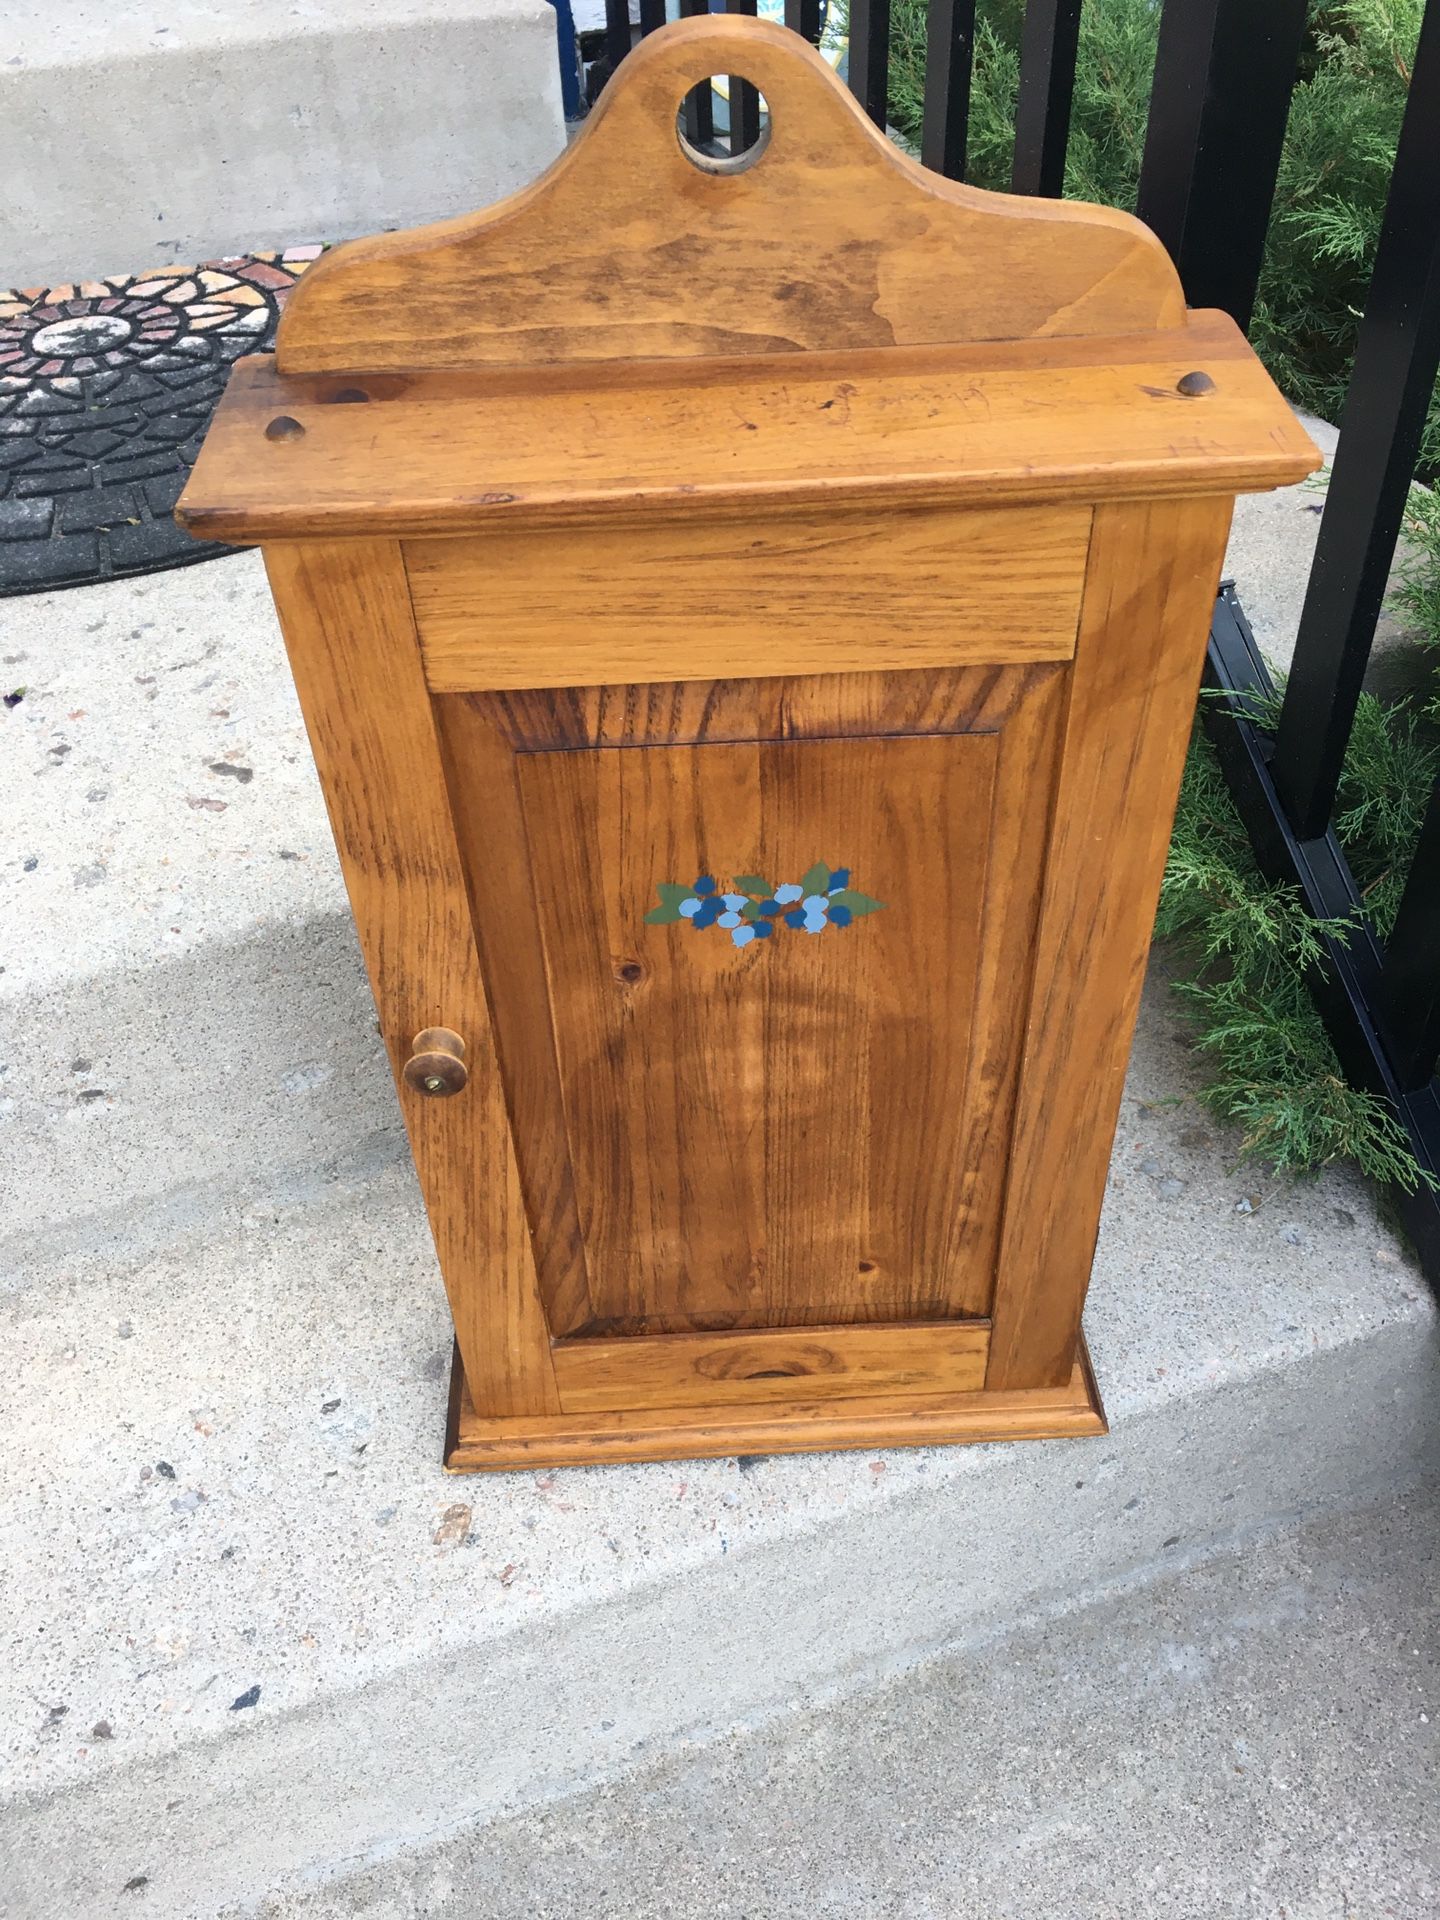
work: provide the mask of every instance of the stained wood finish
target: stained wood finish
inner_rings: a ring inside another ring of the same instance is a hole
[[[837,1400],[814,1398],[753,1410],[730,1406],[635,1408],[625,1412],[591,1412],[531,1418],[494,1419],[477,1414],[457,1355],[452,1375],[444,1458],[449,1471],[459,1472],[754,1454],[1093,1436],[1109,1431],[1083,1339],[1070,1376],[1064,1387],[1021,1392],[894,1393]]]
[[[393,1064],[422,1056],[401,1096],[457,1325],[447,1465],[459,1469],[1103,1432],[1079,1325],[1130,1033],[1233,493],[1296,480],[1320,458],[1229,319],[1184,312],[1173,269],[1127,216],[958,188],[898,157],[793,33],[714,17],[660,30],[625,61],[583,136],[538,186],[481,216],[339,249],[306,276],[281,325],[279,361],[239,366],[178,512],[200,534],[263,542]],[[733,945],[723,928],[646,921],[660,882],[793,880],[823,861],[884,906],[848,926]],[[695,169],[676,138],[679,103],[712,70],[758,82],[774,114],[769,148],[738,175]]]
[[[1062,685],[1056,666],[1038,666],[1020,670],[988,666],[945,670],[831,673],[701,682],[686,681],[507,691],[490,699],[434,703],[442,724],[455,725],[457,715],[485,716],[515,752],[584,747],[650,745],[996,731],[1016,724],[1020,709],[1042,687]]]
[[[808,1325],[855,1319],[943,1318],[987,1309],[992,1277],[967,1244],[958,1158],[998,759],[995,734],[526,753],[518,764],[571,1156],[588,1259],[592,1308],[602,1326]],[[701,872],[799,878],[819,857],[852,866],[857,885],[887,901],[882,911],[818,939],[793,930],[737,950],[723,928],[645,927],[659,880],[688,882]],[[934,1154],[914,1151],[923,1129]]]
[[[1017,512],[785,515],[773,524],[688,522],[658,526],[643,543],[622,527],[572,533],[511,531],[462,541],[412,543],[406,556],[427,679],[435,692],[675,680],[675,609],[688,609],[694,628],[680,671],[691,679],[984,663],[1007,664],[1066,659],[1073,651],[1091,512],[1071,508]],[[724,604],[724,621],[706,619],[703,609]],[[776,632],[793,636],[783,655],[776,652]],[[747,591],[737,599],[731,587],[743,575]]]
[[[658,1332],[984,1315],[992,1298],[998,1210],[1063,684],[1055,667],[819,677],[663,689],[439,698],[437,714],[533,1219],[557,1223],[536,1241],[540,1280],[556,1331]],[[792,929],[738,951],[723,930],[644,924],[660,881],[754,873],[796,879],[817,859],[851,866],[856,884],[890,905],[818,940]],[[580,1317],[571,1236],[582,1244],[589,1312]]]
[[[284,548],[268,551],[267,564],[428,1211],[466,1371],[484,1405],[495,1413],[559,1411],[547,1336],[461,868],[398,547],[381,543]],[[469,1083],[463,1094],[437,1101],[414,1092],[402,1078],[412,1035],[438,1025],[455,1028],[466,1042]]]
[[[510,1131],[533,1235],[534,1259],[549,1332],[559,1337],[589,1325],[594,1318],[570,1159],[561,1119],[563,1110],[524,822],[511,745],[487,715],[470,726],[452,699],[433,704],[474,933],[482,961],[490,1008],[490,1027],[504,1089]]]
[[[870,123],[817,53],[781,28],[752,19],[686,19],[650,35],[624,62],[622,85],[608,87],[579,137],[537,184],[481,214],[349,244],[319,260],[288,302],[276,344],[283,371],[376,370],[783,352],[828,346],[880,346],[1176,328],[1185,314],[1179,279],[1159,242],[1131,216],[1098,207],[1024,199],[961,187],[913,164]],[[675,124],[687,92],[712,73],[740,74],[757,84],[770,106],[770,139],[755,164],[736,174],[701,170],[683,155]]]
[[[755,1407],[804,1399],[831,1401],[897,1393],[974,1392],[983,1386],[989,1335],[988,1321],[967,1323],[822,1327],[736,1334],[662,1335],[641,1339],[583,1339],[558,1344],[552,1354],[562,1408],[566,1414],[628,1410],[640,1402],[647,1406]]]
[[[629,525],[642,516],[696,523],[700,512],[769,522],[776,510],[970,505],[1257,490],[1291,483],[1316,467],[1319,454],[1228,316],[1199,313],[1172,334],[947,348],[796,355],[778,365],[746,359],[706,363],[703,381],[683,362],[364,378],[368,404],[335,404],[336,395],[358,391],[354,377],[284,378],[263,358],[239,362],[176,512],[184,525],[210,538],[264,540],[347,533],[447,534],[487,528]],[[1177,383],[1193,370],[1207,371],[1216,385],[1199,398],[1180,394]],[[267,439],[267,424],[284,414],[304,426],[300,438]],[[307,273],[294,299],[313,286],[324,262]]]
[[[1097,509],[1076,661],[1072,670],[1035,967],[1036,984],[1021,1073],[1023,1089],[1011,1155],[994,1332],[986,1386],[1007,1389],[1056,1385],[1069,1376],[1093,1256],[1108,1164],[1231,510],[1229,499],[1203,499]]]

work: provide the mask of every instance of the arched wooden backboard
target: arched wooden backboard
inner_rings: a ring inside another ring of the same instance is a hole
[[[564,362],[712,356],[1149,332],[1183,326],[1186,311],[1179,280],[1159,241],[1133,217],[1105,208],[990,193],[954,183],[913,163],[873,126],[823,61],[798,34],[754,19],[714,16],[684,20],[649,36],[625,61],[581,135],[534,186],[478,214],[346,244],[315,264],[290,301],[277,336],[279,372],[447,370]],[[769,107],[769,138],[753,163],[735,172],[704,169],[683,148],[676,120],[686,93],[708,74],[741,73],[761,90]]]

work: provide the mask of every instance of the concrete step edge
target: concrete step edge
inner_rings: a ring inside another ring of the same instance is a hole
[[[47,1796],[25,1795],[8,1807],[9,1920],[48,1920],[57,1910],[123,1914],[125,1884],[144,1873],[148,1912],[202,1915],[232,1901],[250,1911],[261,1888],[335,1874],[625,1775],[665,1751],[868,1688],[942,1651],[993,1652],[1018,1625],[1094,1603],[1266,1534],[1283,1521],[1373,1498],[1435,1470],[1433,1342],[1398,1323],[1318,1354],[1126,1412],[1109,1441],[989,1451],[905,1497],[847,1511],[592,1603],[580,1597],[536,1635],[513,1633],[487,1647],[443,1647],[381,1677]],[[1139,1509],[1148,1523],[1125,1540],[1125,1515]],[[869,1474],[868,1461],[839,1462],[839,1474]]]
[[[1362,1911],[1425,1920],[1440,1906],[1432,1823],[1440,1755],[1424,1707],[1436,1690],[1436,1649],[1416,1627],[1432,1613],[1437,1481],[1281,1529],[1139,1584],[1119,1583],[1087,1606],[1041,1609],[994,1641],[968,1645],[849,1698],[829,1699],[672,1752],[621,1780],[324,1876],[294,1878],[227,1910],[227,1920],[259,1912],[268,1920],[504,1920],[531,1911],[555,1920],[711,1920],[715,1914],[790,1912],[802,1887],[806,1920],[851,1920],[857,1912],[1047,1920],[1099,1912],[1114,1920]],[[1266,1826],[1283,1795],[1283,1840],[1267,1845]],[[1327,1740],[1316,1731],[1339,1723],[1355,1737]]]

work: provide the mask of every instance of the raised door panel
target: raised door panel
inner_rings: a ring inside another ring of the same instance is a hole
[[[1003,1183],[1065,681],[1063,669],[1042,667],[437,697],[437,714],[541,1285],[553,1335],[587,1337],[969,1319],[991,1311]],[[735,927],[692,910],[693,883],[705,877],[747,902]],[[759,933],[762,887],[802,886],[799,923]],[[824,926],[808,931],[803,900],[824,897]],[[810,873],[822,864],[844,895]]]
[[[551,1018],[593,1313],[604,1326],[776,1324],[947,1316],[963,1311],[985,1291],[969,1268],[960,1157],[998,753],[995,734],[867,738],[522,753],[518,769],[548,979]],[[801,926],[739,906],[704,925],[712,908],[653,925],[659,890],[705,878],[734,904],[803,885],[812,906],[784,903]],[[844,869],[847,883],[830,895],[832,869]]]

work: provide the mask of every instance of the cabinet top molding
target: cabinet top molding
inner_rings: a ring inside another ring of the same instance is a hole
[[[314,265],[288,303],[277,337],[280,372],[403,372],[745,355],[1138,333],[1184,327],[1186,305],[1175,269],[1156,237],[1131,215],[1095,206],[991,193],[952,182],[910,160],[870,122],[821,58],[796,32],[750,18],[714,15],[678,21],[648,36],[625,60],[576,140],[534,185],[477,214],[341,245]],[[677,119],[688,91],[714,74],[740,75],[758,87],[768,105],[768,134],[752,160],[707,165],[683,146]]]
[[[1237,328],[1223,313],[1187,312],[1170,258],[1133,217],[1102,208],[979,192],[916,166],[878,132],[800,35],[740,15],[690,18],[651,34],[623,64],[581,136],[535,186],[478,215],[344,245],[315,265],[289,299],[273,357],[239,362],[176,515],[197,536],[250,542],[355,534],[451,534],[487,527],[808,508],[859,509],[1264,490],[1300,479],[1320,457]],[[677,119],[688,89],[709,74],[742,75],[763,91],[770,134],[740,171],[709,171],[683,147]]]
[[[780,510],[989,505],[1259,491],[1294,482],[1320,465],[1320,455],[1231,319],[1221,313],[1192,313],[1185,328],[1137,337],[795,355],[776,361],[706,360],[701,379],[692,364],[660,361],[489,372],[287,377],[265,356],[239,361],[176,514],[196,536],[239,542],[367,534],[449,534],[507,526],[545,527],[657,518],[746,516]],[[1197,393],[1181,384],[1198,371],[1207,381]]]

